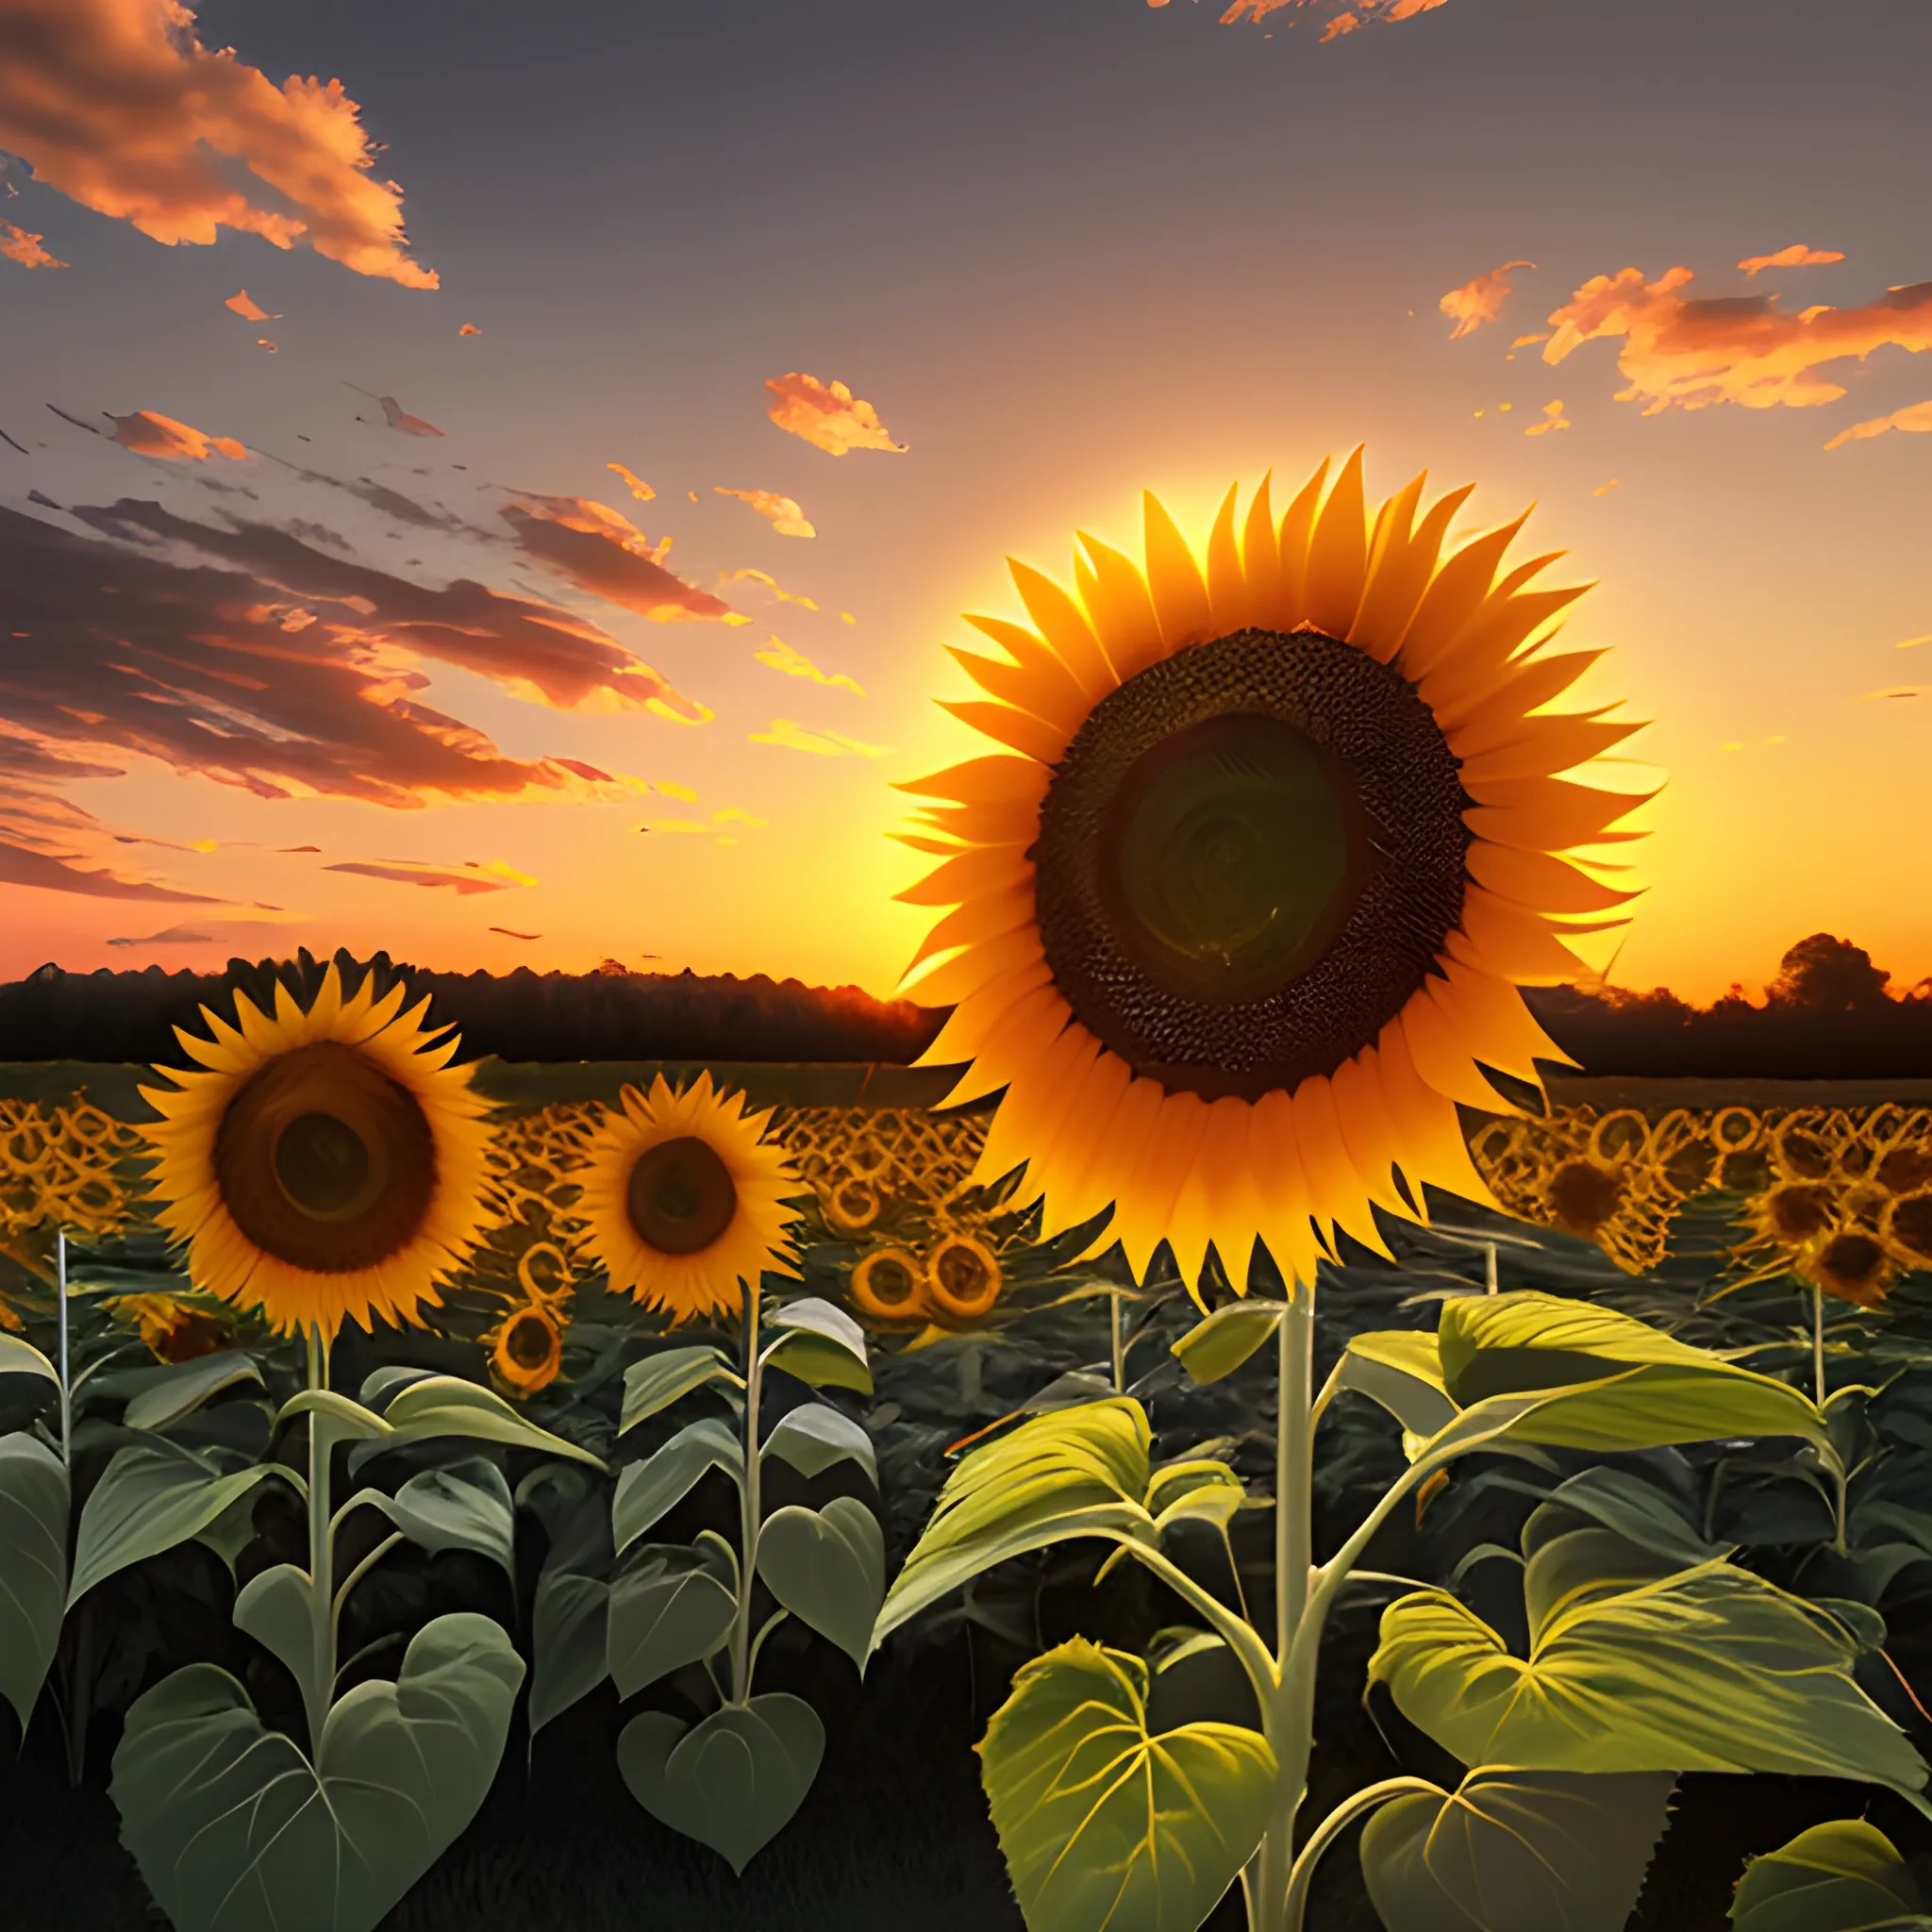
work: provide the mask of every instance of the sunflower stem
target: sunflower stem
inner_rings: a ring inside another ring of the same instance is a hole
[[[1278,1408],[1276,1456],[1276,1657],[1285,1663],[1306,1610],[1312,1560],[1311,1487],[1313,1386],[1313,1287],[1296,1286],[1278,1329]]]
[[[757,1572],[757,1557],[761,1507],[758,1417],[763,1368],[759,1354],[759,1286],[747,1281],[743,1285],[744,1319],[745,1396],[743,1406],[743,1479],[741,1485],[741,1555],[735,1616],[729,1650],[731,1668],[731,1705],[742,1707],[749,1700],[752,1671],[757,1658],[751,1633],[751,1613]]]
[[[71,1465],[72,1405],[72,1383],[70,1370],[70,1313],[68,1298],[67,1242],[65,1230],[57,1229],[57,1286],[58,1323],[58,1361],[60,1451],[63,1464]]]
[[[1824,1351],[1824,1291],[1814,1286],[1811,1291],[1812,1307],[1812,1357],[1814,1387],[1814,1401],[1821,1410],[1824,1407],[1827,1393]]]
[[[308,1416],[308,1518],[310,1570],[311,1654],[308,1680],[303,1686],[311,1763],[318,1758],[335,1675],[335,1636],[332,1563],[332,1528],[329,1490],[330,1441],[326,1423],[318,1412]],[[327,1387],[326,1354],[318,1324],[307,1331],[308,1384],[312,1391]]]
[[[1110,1314],[1110,1354],[1113,1390],[1116,1394],[1124,1394],[1126,1386],[1125,1374],[1125,1357],[1123,1329],[1122,1296],[1117,1291],[1108,1295]]]

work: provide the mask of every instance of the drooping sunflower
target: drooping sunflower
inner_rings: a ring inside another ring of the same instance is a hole
[[[738,1308],[741,1282],[756,1286],[764,1272],[793,1272],[787,1206],[804,1188],[780,1145],[766,1139],[771,1113],[745,1114],[743,1095],[715,1093],[708,1072],[680,1092],[658,1074],[647,1096],[628,1085],[586,1150],[590,1162],[578,1208],[588,1225],[587,1244],[607,1269],[611,1287],[680,1320]]]
[[[438,1302],[437,1280],[466,1253],[481,1226],[486,1137],[468,1071],[449,1066],[459,1041],[425,1025],[428,996],[404,1011],[406,988],[399,982],[378,1000],[371,974],[348,998],[333,962],[306,1010],[278,978],[273,1017],[238,992],[239,1030],[204,1007],[210,1041],[175,1029],[182,1047],[206,1072],[157,1071],[175,1085],[140,1090],[162,1119],[142,1129],[156,1158],[151,1178],[160,1225],[189,1247],[189,1272],[197,1288],[258,1311],[282,1333],[316,1326],[330,1340],[348,1318],[370,1329],[375,1317],[421,1325],[421,1307]]]
[[[965,1323],[976,1321],[991,1313],[1003,1287],[1003,1272],[995,1253],[983,1241],[969,1234],[955,1232],[942,1236],[927,1258],[924,1289],[929,1313],[940,1322]]]
[[[1025,1197],[1043,1197],[1049,1232],[1115,1206],[1110,1229],[1139,1274],[1164,1237],[1191,1282],[1211,1239],[1237,1278],[1259,1235],[1282,1267],[1311,1279],[1321,1225],[1381,1245],[1367,1205],[1419,1208],[1424,1181],[1483,1202],[1455,1104],[1504,1110],[1483,1065],[1535,1082],[1538,1058],[1563,1060],[1521,1002],[1519,985],[1566,981],[1585,969],[1564,940],[1635,895],[1566,854],[1638,836],[1616,828],[1641,796],[1578,781],[1638,724],[1547,708],[1600,654],[1544,648],[1578,588],[1531,589],[1554,556],[1503,568],[1521,518],[1441,554],[1463,489],[1422,510],[1423,477],[1368,514],[1358,450],[1330,481],[1325,461],[1277,520],[1265,480],[1241,518],[1230,489],[1199,559],[1158,500],[1145,499],[1145,570],[1108,544],[1080,536],[1072,591],[1017,561],[1009,567],[1030,624],[970,616],[1005,655],[953,654],[988,697],[945,708],[993,741],[993,751],[904,788],[931,802],[907,841],[942,861],[903,898],[944,910],[908,971],[916,997],[955,1008],[925,1063],[973,1062],[950,1103],[1006,1090],[977,1172],[991,1180],[1026,1162]]]
[[[552,1307],[541,1302],[532,1302],[512,1309],[485,1340],[491,1343],[490,1362],[493,1374],[513,1394],[525,1398],[547,1387],[559,1372],[562,1356],[562,1324]]]
[[[918,1321],[924,1318],[921,1272],[913,1257],[897,1247],[877,1247],[866,1255],[856,1264],[851,1276],[850,1294],[856,1307],[876,1321],[894,1323]]]
[[[211,1314],[170,1294],[142,1293],[107,1298],[101,1305],[112,1317],[138,1330],[142,1341],[159,1361],[172,1363],[189,1360],[222,1350],[228,1342],[222,1324]]]

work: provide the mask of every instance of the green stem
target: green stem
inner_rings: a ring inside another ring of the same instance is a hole
[[[311,1656],[308,1680],[304,1689],[311,1762],[320,1753],[324,1725],[331,1700],[335,1671],[335,1626],[333,1610],[332,1540],[329,1485],[330,1441],[325,1420],[313,1410],[308,1417],[308,1518],[310,1570]],[[326,1357],[319,1327],[311,1326],[307,1335],[308,1382],[312,1391],[327,1387]]]
[[[1278,1327],[1278,1409],[1275,1478],[1276,1661],[1285,1661],[1306,1608],[1312,1560],[1312,1432],[1313,1285],[1293,1295]]]
[[[1486,1293],[1489,1297],[1499,1294],[1498,1255],[1497,1243],[1489,1241],[1485,1245],[1485,1273]]]
[[[1125,1356],[1123,1331],[1122,1298],[1119,1292],[1113,1292],[1108,1296],[1110,1311],[1110,1350],[1113,1390],[1116,1394],[1124,1394],[1126,1387],[1125,1369]]]
[[[1335,1839],[1357,1818],[1393,1798],[1410,1794],[1442,1795],[1427,1779],[1402,1775],[1361,1790],[1339,1805],[1314,1831],[1294,1861],[1288,1880],[1286,1924],[1289,1932],[1302,1932],[1307,1899],[1317,1864]]]
[[[70,1371],[70,1315],[68,1292],[67,1239],[63,1228],[57,1230],[57,1273],[60,1451],[63,1464],[71,1468],[72,1407],[72,1380]]]
[[[761,1508],[758,1415],[763,1368],[759,1354],[759,1288],[747,1282],[744,1286],[744,1329],[745,1386],[742,1426],[744,1474],[741,1489],[741,1551],[737,1595],[738,1600],[729,1649],[731,1668],[731,1706],[741,1707],[749,1702],[752,1672],[756,1659],[750,1629]]]
[[[1812,1291],[1812,1354],[1815,1403],[1823,1410],[1827,1393],[1824,1356],[1824,1291],[1815,1286]]]

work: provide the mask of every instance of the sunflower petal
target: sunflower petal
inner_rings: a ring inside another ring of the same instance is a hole
[[[1424,596],[1402,643],[1401,663],[1405,675],[1417,682],[1448,655],[1464,627],[1483,605],[1490,592],[1502,557],[1530,513],[1526,510],[1513,521],[1470,541],[1442,565]]]
[[[1530,658],[1514,672],[1492,679],[1487,688],[1466,687],[1460,698],[1441,697],[1435,674],[1422,679],[1420,691],[1446,736],[1467,723],[1477,734],[1491,728],[1506,728],[1513,721],[1532,715],[1572,687],[1606,653],[1602,648],[1570,653],[1554,653]]]
[[[1396,1018],[1412,1063],[1427,1086],[1445,1098],[1492,1112],[1500,1107],[1500,1096],[1474,1063],[1474,1043],[1467,1039],[1455,1010],[1433,996],[1442,981],[1433,975],[1411,996]]]
[[[1109,660],[1123,683],[1168,655],[1146,582],[1139,570],[1124,553],[1085,533],[1079,533],[1074,561],[1076,582]]]
[[[1035,568],[1009,558],[1007,562],[1018,593],[1040,634],[1054,650],[1091,700],[1095,701],[1121,683],[1085,611],[1062,586]]]
[[[1269,622],[1274,629],[1291,630],[1306,619],[1307,612],[1307,575],[1309,541],[1330,465],[1325,457],[1283,514],[1278,534],[1279,571],[1276,608]]]
[[[1230,486],[1211,528],[1208,548],[1208,584],[1210,630],[1223,636],[1246,626],[1249,621],[1248,590],[1234,530],[1239,484]]]
[[[1041,646],[1031,658],[1013,664],[948,646],[949,654],[986,692],[1041,720],[1070,738],[1084,720],[1089,708],[1083,694],[1062,665]]]
[[[1425,585],[1435,558],[1433,548],[1423,553],[1419,563],[1419,546],[1413,533],[1414,515],[1427,478],[1424,472],[1380,507],[1371,545],[1363,595],[1347,638],[1382,663],[1392,661],[1408,618]]]
[[[1602,711],[1564,715],[1544,715],[1524,720],[1507,734],[1499,731],[1491,742],[1477,741],[1470,727],[1451,736],[1451,748],[1461,761],[1465,787],[1505,780],[1551,775],[1574,769],[1604,754],[1644,727],[1644,721],[1607,721]]]
[[[1000,892],[1029,882],[1034,869],[1020,851],[1010,846],[972,847],[944,860],[923,879],[893,896],[903,903],[930,906],[958,906],[982,895]]]
[[[1561,984],[1588,972],[1585,962],[1563,943],[1560,935],[1540,914],[1493,894],[1480,885],[1471,884],[1465,890],[1461,929],[1475,964],[1519,984],[1539,985]]]
[[[970,701],[941,701],[939,708],[991,738],[1049,766],[1057,762],[1065,750],[1070,732],[1004,705]]]
[[[1206,638],[1210,621],[1208,589],[1192,552],[1166,508],[1151,491],[1142,492],[1147,588],[1168,653]]]
[[[1166,1237],[1174,1205],[1193,1175],[1196,1158],[1207,1125],[1208,1105],[1194,1093],[1169,1091],[1162,1099],[1142,1154],[1116,1203],[1115,1229],[1138,1281],[1144,1279],[1154,1251]]]
[[[1312,1075],[1298,1084],[1292,1093],[1296,1142],[1309,1184],[1311,1207],[1317,1223],[1340,1226],[1366,1245],[1392,1259],[1375,1225],[1368,1205],[1369,1190],[1349,1155],[1338,1113],[1332,1081],[1325,1075]]]
[[[1557,778],[1491,782],[1470,791],[1478,803],[1462,815],[1471,831],[1490,841],[1535,851],[1554,851],[1603,841],[1620,821],[1657,795],[1659,788],[1641,792],[1620,791],[1582,786]]]
[[[1499,1206],[1473,1162],[1455,1103],[1425,1081],[1412,1056],[1401,1016],[1387,1024],[1377,1041],[1374,1070],[1392,1121],[1402,1137],[1399,1162],[1418,1208],[1426,1212],[1425,1184],[1490,1208]],[[1492,1096],[1483,1108],[1490,1112],[1508,1111],[1504,1103]]]
[[[1320,1255],[1310,1216],[1310,1191],[1298,1146],[1294,1110],[1290,1094],[1276,1088],[1256,1103],[1250,1121],[1249,1159],[1257,1175],[1259,1203],[1259,1237],[1288,1283],[1313,1283]]]
[[[1368,540],[1362,470],[1362,448],[1358,445],[1346,460],[1324,504],[1310,538],[1307,572],[1306,601],[1308,620],[1327,635],[1344,640],[1352,629],[1361,599],[1366,576]]]
[[[1199,1283],[1210,1241],[1224,1257],[1234,1251],[1243,1261],[1255,1237],[1253,1208],[1244,1217],[1238,1203],[1244,1169],[1252,1104],[1240,1098],[1223,1096],[1209,1104],[1194,1171],[1177,1199],[1168,1224],[1168,1238],[1182,1279],[1191,1286]]]
[[[1507,901],[1551,914],[1588,913],[1611,909],[1636,898],[1640,890],[1622,891],[1603,883],[1552,854],[1526,851],[1475,841],[1467,851],[1466,863],[1472,877]]]
[[[1279,537],[1274,519],[1271,502],[1272,471],[1263,477],[1250,504],[1241,546],[1241,568],[1246,589],[1241,623],[1262,625],[1272,622],[1281,591]]]
[[[901,983],[900,993],[927,1006],[954,1006],[999,976],[1044,957],[1037,927],[1030,925],[969,947],[937,965],[905,976]]]
[[[1034,758],[994,754],[976,758],[919,779],[896,782],[893,789],[914,795],[951,801],[962,805],[1001,805],[1022,801],[1036,805],[1047,790],[1050,774]]]
[[[1081,1088],[1068,1112],[1066,1131],[1045,1155],[1040,1177],[1044,1203],[1042,1234],[1049,1237],[1089,1219],[1112,1203],[1113,1191],[1097,1178],[1103,1169],[1111,1174],[1127,1154],[1120,1140],[1124,1100],[1132,1080],[1131,1069],[1118,1055],[1103,1048],[1082,1078]]]
[[[1036,918],[1036,901],[1031,882],[975,897],[954,908],[936,922],[905,969],[908,974],[924,961],[957,947],[977,943],[1024,927]]]

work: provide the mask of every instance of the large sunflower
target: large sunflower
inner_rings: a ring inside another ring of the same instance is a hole
[[[764,1271],[791,1272],[786,1203],[805,1189],[780,1146],[764,1139],[771,1113],[746,1115],[742,1094],[718,1095],[707,1072],[680,1092],[658,1074],[647,1096],[626,1085],[620,1104],[585,1149],[591,1160],[580,1201],[590,1245],[607,1270],[611,1287],[680,1320],[737,1308],[741,1281],[756,1288]]]
[[[211,1041],[175,1029],[182,1047],[206,1072],[158,1071],[175,1085],[141,1091],[162,1119],[143,1130],[157,1157],[151,1181],[162,1227],[190,1245],[189,1271],[197,1288],[249,1307],[282,1332],[317,1327],[330,1340],[349,1317],[370,1329],[375,1316],[421,1324],[421,1305],[438,1301],[435,1282],[467,1249],[480,1227],[486,1141],[468,1072],[448,1066],[458,1042],[425,1026],[428,997],[405,1011],[401,983],[377,1000],[371,974],[348,999],[333,962],[307,1010],[277,979],[273,1018],[238,992],[238,1030],[203,1007]]]
[[[953,654],[991,699],[944,707],[1002,748],[903,789],[933,801],[907,840],[943,861],[904,899],[945,908],[908,971],[921,999],[956,1008],[925,1063],[973,1062],[952,1103],[1006,1089],[977,1174],[993,1179],[1023,1162],[1052,1230],[1105,1209],[1138,1274],[1164,1237],[1191,1282],[1211,1241],[1238,1277],[1258,1235],[1283,1268],[1311,1278],[1320,1225],[1380,1245],[1367,1204],[1420,1207],[1424,1181],[1483,1202],[1455,1106],[1504,1108],[1482,1066],[1536,1081],[1538,1058],[1564,1058],[1528,1015],[1516,986],[1565,981],[1584,969],[1563,940],[1635,895],[1557,854],[1638,836],[1612,829],[1641,798],[1566,778],[1640,727],[1595,712],[1547,710],[1598,654],[1546,651],[1557,619],[1582,589],[1529,589],[1553,555],[1503,572],[1521,518],[1441,555],[1465,488],[1422,509],[1423,477],[1368,515],[1358,450],[1331,482],[1325,461],[1277,522],[1265,480],[1241,520],[1230,489],[1199,561],[1158,502],[1145,499],[1146,566],[1083,534],[1070,591],[1022,563],[1009,566],[1031,625],[969,617],[1006,655]]]

